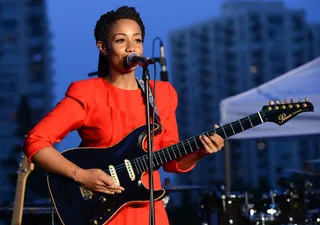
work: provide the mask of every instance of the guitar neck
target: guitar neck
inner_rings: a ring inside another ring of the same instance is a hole
[[[154,155],[153,161],[154,169],[168,162],[195,151],[203,147],[198,134],[198,136],[191,137],[185,140],[155,152]],[[221,127],[204,132],[203,135],[209,136],[215,133],[226,139],[227,138],[236,134],[254,127],[263,123],[264,122],[264,112],[260,110],[260,112],[225,125]],[[148,155],[145,155],[136,159],[134,162],[139,170],[143,172],[148,170]]]
[[[11,225],[21,225],[22,223],[22,218],[24,201],[26,184],[26,179],[22,179],[18,177],[15,195],[15,198],[13,208],[13,212],[12,216]]]

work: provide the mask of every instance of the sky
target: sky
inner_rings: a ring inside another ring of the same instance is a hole
[[[87,74],[97,70],[98,50],[96,46],[93,33],[96,22],[101,15],[111,10],[114,10],[123,5],[134,6],[140,14],[146,28],[146,34],[144,46],[144,56],[151,57],[152,51],[152,42],[154,38],[159,37],[163,40],[168,66],[168,70],[170,73],[170,64],[168,58],[169,49],[168,36],[169,32],[182,27],[187,27],[219,16],[221,4],[226,0],[199,0],[195,1],[187,0],[163,0],[159,1],[125,0],[105,0],[83,1],[75,0],[61,1],[49,0],[47,3],[48,19],[52,36],[51,42],[53,46],[54,92],[55,96],[54,105],[62,98],[70,83],[77,80],[84,79],[88,79]],[[308,22],[315,23],[320,23],[320,18],[318,10],[320,7],[320,0],[283,0],[288,9],[302,9],[306,11],[306,17]],[[57,147],[60,150],[77,147],[81,141],[74,131]],[[156,47],[155,57],[159,55],[158,48]],[[263,0],[266,1],[275,1],[273,0]],[[169,80],[171,75],[169,72]]]

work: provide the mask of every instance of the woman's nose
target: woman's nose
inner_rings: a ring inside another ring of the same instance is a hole
[[[129,41],[127,43],[127,49],[125,49],[129,52],[135,52],[136,50],[134,43],[133,43]]]

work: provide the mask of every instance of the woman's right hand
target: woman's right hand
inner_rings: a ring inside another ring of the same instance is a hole
[[[75,177],[76,181],[82,184],[88,188],[93,191],[100,192],[108,194],[120,193],[125,190],[124,188],[120,186],[115,184],[114,179],[102,170],[100,169],[81,169],[79,167]]]

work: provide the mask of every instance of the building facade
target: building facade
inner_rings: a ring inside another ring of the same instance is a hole
[[[0,0],[0,128],[0,156],[1,162],[12,155],[14,146],[23,144],[23,136],[17,134],[18,124],[18,109],[22,99],[28,99],[30,110],[31,120],[33,124],[40,120],[43,116],[52,107],[53,91],[53,84],[52,77],[53,71],[51,65],[52,64],[51,51],[52,47],[50,43],[51,36],[46,11],[46,0],[28,0],[24,1],[14,0]],[[8,201],[12,201],[12,196],[6,193],[15,189],[9,183],[7,173],[13,172],[3,164],[0,167],[0,203]],[[18,167],[18,157],[17,161],[16,170]]]
[[[264,83],[315,58],[320,56],[320,48],[319,25],[311,25],[306,22],[304,10],[289,10],[282,2],[240,1],[228,1],[222,7],[220,16],[209,21],[172,31],[170,35],[170,50],[172,82],[179,95],[179,105],[177,111],[177,117],[181,139],[200,134],[204,131],[211,129],[213,124],[219,124],[219,102],[224,98],[235,95]],[[282,177],[289,177],[293,174],[287,173],[286,169],[301,169],[304,165],[305,161],[311,158],[320,158],[320,142],[311,136],[297,139],[269,140],[254,140],[230,141],[231,157],[231,170],[232,190],[241,190],[255,188],[271,189],[279,188],[278,180]],[[205,185],[215,185],[225,184],[225,153],[221,151],[201,161],[192,172],[178,176],[179,183]],[[269,104],[265,102],[261,106]]]

